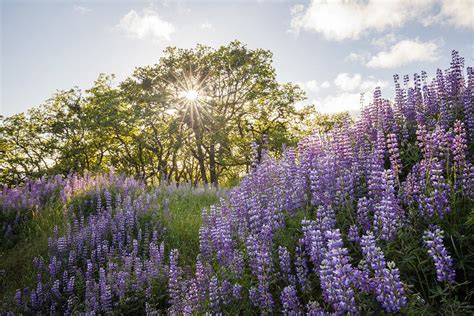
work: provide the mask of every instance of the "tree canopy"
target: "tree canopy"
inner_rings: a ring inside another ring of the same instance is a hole
[[[267,138],[269,150],[279,155],[283,144],[293,145],[303,135],[313,128],[329,129],[336,123],[347,119],[348,115],[326,116],[316,113],[313,106],[298,108],[297,104],[305,99],[304,92],[295,84],[277,82],[270,50],[250,49],[237,40],[216,49],[201,45],[188,49],[168,47],[156,65],[137,68],[131,76],[118,84],[114,84],[115,76],[101,74],[90,89],[83,91],[77,88],[58,92],[42,105],[27,112],[0,118],[0,183],[11,184],[28,178],[57,173],[114,170],[143,178],[151,182],[164,180],[218,185],[220,181],[231,181],[250,169],[252,160],[251,144],[256,142],[258,155]],[[309,125],[309,119],[316,120]]]

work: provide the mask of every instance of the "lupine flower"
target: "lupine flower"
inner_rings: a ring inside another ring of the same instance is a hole
[[[220,298],[218,280],[215,276],[211,278],[209,285],[209,302],[211,311],[216,312],[220,311],[219,310],[219,306]]]
[[[366,263],[374,277],[372,283],[373,291],[375,292],[377,301],[380,303],[386,312],[398,312],[399,310],[407,305],[407,299],[405,295],[403,286],[400,280],[399,270],[393,266],[386,263],[382,250],[378,247],[376,245],[375,239],[372,233],[363,236],[361,241],[362,251],[365,257]]]
[[[285,315],[294,315],[298,314],[300,309],[300,305],[296,289],[292,286],[291,285],[284,288],[281,294],[282,312]]]
[[[372,201],[367,199],[366,197],[363,197],[358,200],[357,205],[357,221],[359,225],[365,231],[369,230],[372,226],[372,219],[371,215]]]
[[[467,142],[467,138],[466,131],[464,127],[464,123],[460,121],[456,121],[454,125],[454,134],[455,134],[452,145],[453,159],[456,177],[456,182],[455,184],[458,189],[463,189],[463,182],[466,177],[466,158]]]
[[[305,255],[303,250],[301,246],[297,246],[296,249],[296,257],[295,264],[296,274],[296,278],[297,282],[300,287],[302,292],[306,292],[309,290],[308,279],[308,270]]]
[[[306,315],[311,316],[322,316],[331,315],[334,313],[329,313],[324,310],[317,302],[311,301],[306,305]]]
[[[321,264],[320,271],[321,288],[325,301],[331,305],[337,313],[342,313],[347,312],[358,313],[358,309],[355,302],[355,293],[352,284],[354,282],[352,277],[353,269],[349,262],[349,258],[347,254],[347,249],[343,248],[343,244],[340,233],[338,229],[336,229],[327,231],[325,235],[328,241],[327,250]]]
[[[220,285],[219,289],[219,293],[221,300],[222,304],[226,305],[229,304],[231,299],[233,286],[232,285],[228,280],[223,280]]]
[[[170,253],[169,276],[169,294],[171,307],[172,311],[176,312],[180,311],[180,286],[179,281],[180,283],[180,275],[179,268],[177,264],[179,253],[177,249],[173,249]]]
[[[402,166],[399,151],[397,138],[395,134],[392,133],[388,135],[387,142],[387,147],[388,149],[390,162],[392,171],[396,179],[398,180],[399,174],[401,172]]]
[[[20,289],[17,289],[15,295],[15,302],[18,307],[21,307],[22,305],[22,293]]]
[[[303,242],[307,251],[308,251],[315,271],[317,272],[319,268],[320,264],[323,259],[323,256],[326,249],[326,239],[324,235],[324,230],[314,221],[303,220],[302,223],[303,234],[304,234]],[[297,265],[302,270],[303,263]],[[300,257],[299,260],[303,260]]]
[[[291,274],[291,260],[290,255],[286,247],[279,246],[278,250],[279,256],[279,258],[280,272],[283,279],[288,282]]]
[[[428,248],[428,253],[432,258],[435,264],[436,271],[437,275],[437,280],[440,282],[444,282],[453,283],[455,280],[455,272],[453,266],[453,261],[451,257],[448,253],[443,243],[444,236],[444,232],[436,225],[431,225],[424,233],[423,238],[425,246]]]
[[[249,290],[249,298],[253,306],[259,306],[259,296],[257,292],[257,290],[253,285]]]
[[[422,192],[416,195],[417,201],[422,215],[429,218],[438,217],[443,218],[445,214],[450,212],[450,207],[448,197],[450,190],[449,185],[444,176],[444,169],[441,163],[437,157],[435,157],[428,161],[425,159],[420,162],[419,169],[419,173],[417,176],[420,182],[419,187],[422,188]]]
[[[402,225],[402,220],[404,215],[401,208],[398,203],[395,195],[393,174],[390,169],[382,172],[381,177],[380,196],[374,207],[373,224],[374,232],[379,235],[381,239],[388,240],[394,239],[397,233],[398,227]]]
[[[239,284],[237,283],[233,285],[232,292],[233,299],[238,301],[242,299],[242,286]]]
[[[357,225],[351,225],[349,228],[348,235],[348,239],[353,242],[359,242],[360,240],[359,232],[358,229]]]

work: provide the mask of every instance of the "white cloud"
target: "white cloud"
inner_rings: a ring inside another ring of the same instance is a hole
[[[358,115],[360,113],[361,103],[361,94],[368,96],[372,95],[376,87],[384,88],[388,86],[388,82],[379,80],[371,76],[365,78],[360,74],[339,73],[333,81],[335,88],[334,92],[324,97],[315,99],[314,102],[318,111],[325,113],[335,113],[345,111],[347,111],[354,115]],[[365,107],[369,104],[370,98],[364,97],[362,103]]]
[[[342,90],[345,91],[352,91],[359,87],[361,83],[362,78],[360,74],[354,74],[352,77],[350,74],[346,73],[340,73],[334,80],[334,84]]]
[[[383,36],[372,40],[371,43],[374,46],[380,49],[386,49],[391,45],[399,40],[401,38],[393,33],[389,33],[384,35]]]
[[[441,14],[447,18],[447,23],[451,24],[458,27],[474,28],[474,2],[467,0],[447,0],[443,2]]]
[[[407,64],[415,62],[432,61],[439,59],[439,45],[433,42],[423,42],[416,40],[403,40],[391,46],[389,49],[380,52],[368,61],[367,66],[374,68],[395,68]]]
[[[213,25],[208,21],[206,21],[200,25],[200,28],[204,30],[209,29],[207,30],[213,29]]]
[[[328,82],[330,81],[325,81],[321,84],[321,88],[324,88],[325,89],[330,87],[332,85]]]
[[[377,87],[383,88],[389,84],[385,81],[376,80],[372,77],[367,78],[369,79],[362,80],[362,76],[359,74],[353,74],[353,75],[346,73],[339,73],[334,80],[334,83],[336,87],[345,92],[357,91],[364,92],[371,92]]]
[[[296,82],[297,85],[302,89],[308,93],[314,93],[318,92],[322,89],[326,89],[330,87],[331,85],[330,81],[325,81],[321,83],[315,80],[308,80],[310,81],[302,82]]]
[[[359,53],[351,52],[349,55],[344,58],[344,61],[352,62],[356,62],[365,63],[368,57],[367,55],[369,54],[365,53]]]
[[[307,92],[317,92],[322,86],[315,80],[308,80],[310,81],[302,82],[298,82],[296,83],[299,87]]]
[[[379,0],[329,1],[311,0],[311,3],[306,7],[300,5],[296,6],[291,9],[292,18],[291,23],[291,31],[298,32],[301,30],[312,31],[320,33],[327,39],[341,41],[347,39],[357,39],[368,31],[383,31],[389,28],[397,28],[403,26],[406,22],[419,17],[430,10],[435,0],[405,0],[393,1]]]
[[[170,40],[170,36],[175,32],[174,26],[170,23],[162,19],[156,11],[152,9],[144,9],[141,15],[134,10],[132,10],[122,17],[118,25],[118,28],[125,32],[130,37],[141,39],[148,37],[154,38],[160,40]]]
[[[306,85],[305,83],[306,88],[310,90],[311,91],[315,91],[319,90],[319,85],[317,81],[315,80],[311,80],[307,82],[306,81]]]
[[[436,15],[430,17],[422,22],[426,25],[430,25],[436,23],[445,24],[449,24],[459,28],[474,28],[474,2],[471,0],[444,0],[442,2],[440,12]]]
[[[74,5],[74,11],[75,11],[82,15],[86,14],[92,11],[92,10],[86,7],[78,5]]]
[[[369,76],[369,79],[363,81],[360,85],[359,89],[365,93],[367,93],[372,94],[376,87],[377,88],[378,87],[382,89],[388,86],[388,82],[387,81],[377,80],[371,76]]]
[[[354,93],[344,92],[339,94],[329,95],[324,98],[315,100],[316,110],[323,113],[335,113],[340,112],[347,111],[354,114],[359,112],[361,107],[361,95],[358,93]]]

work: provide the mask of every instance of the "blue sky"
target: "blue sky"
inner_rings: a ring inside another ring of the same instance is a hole
[[[366,102],[375,86],[381,86],[383,97],[393,97],[392,77],[394,73],[411,74],[424,70],[433,75],[437,67],[448,68],[451,49],[459,50],[469,67],[474,64],[474,2],[470,0],[421,0],[379,1],[369,0],[340,3],[336,1],[234,1],[20,1],[0,0],[1,24],[0,115],[10,115],[40,104],[49,98],[57,89],[67,89],[77,86],[83,89],[89,88],[100,73],[116,73],[117,83],[130,75],[135,67],[157,63],[165,46],[192,47],[199,43],[216,47],[237,39],[245,43],[251,48],[270,49],[274,55],[274,63],[280,82],[298,82],[307,93],[307,103],[314,103],[321,112],[333,112],[343,110],[358,111],[361,91],[367,93]]]

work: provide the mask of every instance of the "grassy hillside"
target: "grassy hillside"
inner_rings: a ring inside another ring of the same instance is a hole
[[[97,197],[101,196],[102,203],[106,205],[105,192],[113,192],[123,190],[120,186],[119,181],[132,181],[115,175],[97,175],[90,179],[73,176],[58,183],[54,180],[33,181],[24,187],[18,188],[19,194],[4,194],[2,200],[4,204],[2,223],[16,223],[16,217],[20,218],[12,230],[9,237],[3,236],[0,251],[0,278],[0,285],[1,301],[5,303],[12,303],[17,288],[35,287],[37,272],[32,263],[35,258],[48,258],[48,238],[55,234],[60,235],[66,234],[68,223],[72,223],[78,214],[94,214],[97,210]],[[172,248],[180,248],[183,255],[181,259],[183,264],[191,264],[199,252],[199,232],[202,210],[216,203],[227,195],[225,190],[218,191],[200,188],[192,188],[186,185],[178,187],[171,185],[152,187],[146,187],[138,182],[134,182],[135,187],[131,195],[144,193],[151,194],[156,197],[150,207],[150,212],[141,219],[141,224],[146,225],[158,224],[168,252]],[[89,182],[67,197],[61,198],[64,194],[64,189],[68,184],[83,181]],[[6,209],[7,205],[14,208],[18,207],[19,213],[7,215]],[[15,195],[18,201],[11,201],[14,205],[8,202]],[[28,188],[36,187],[40,189],[29,190]],[[54,186],[53,190],[45,189]],[[88,207],[80,207],[88,203]]]

